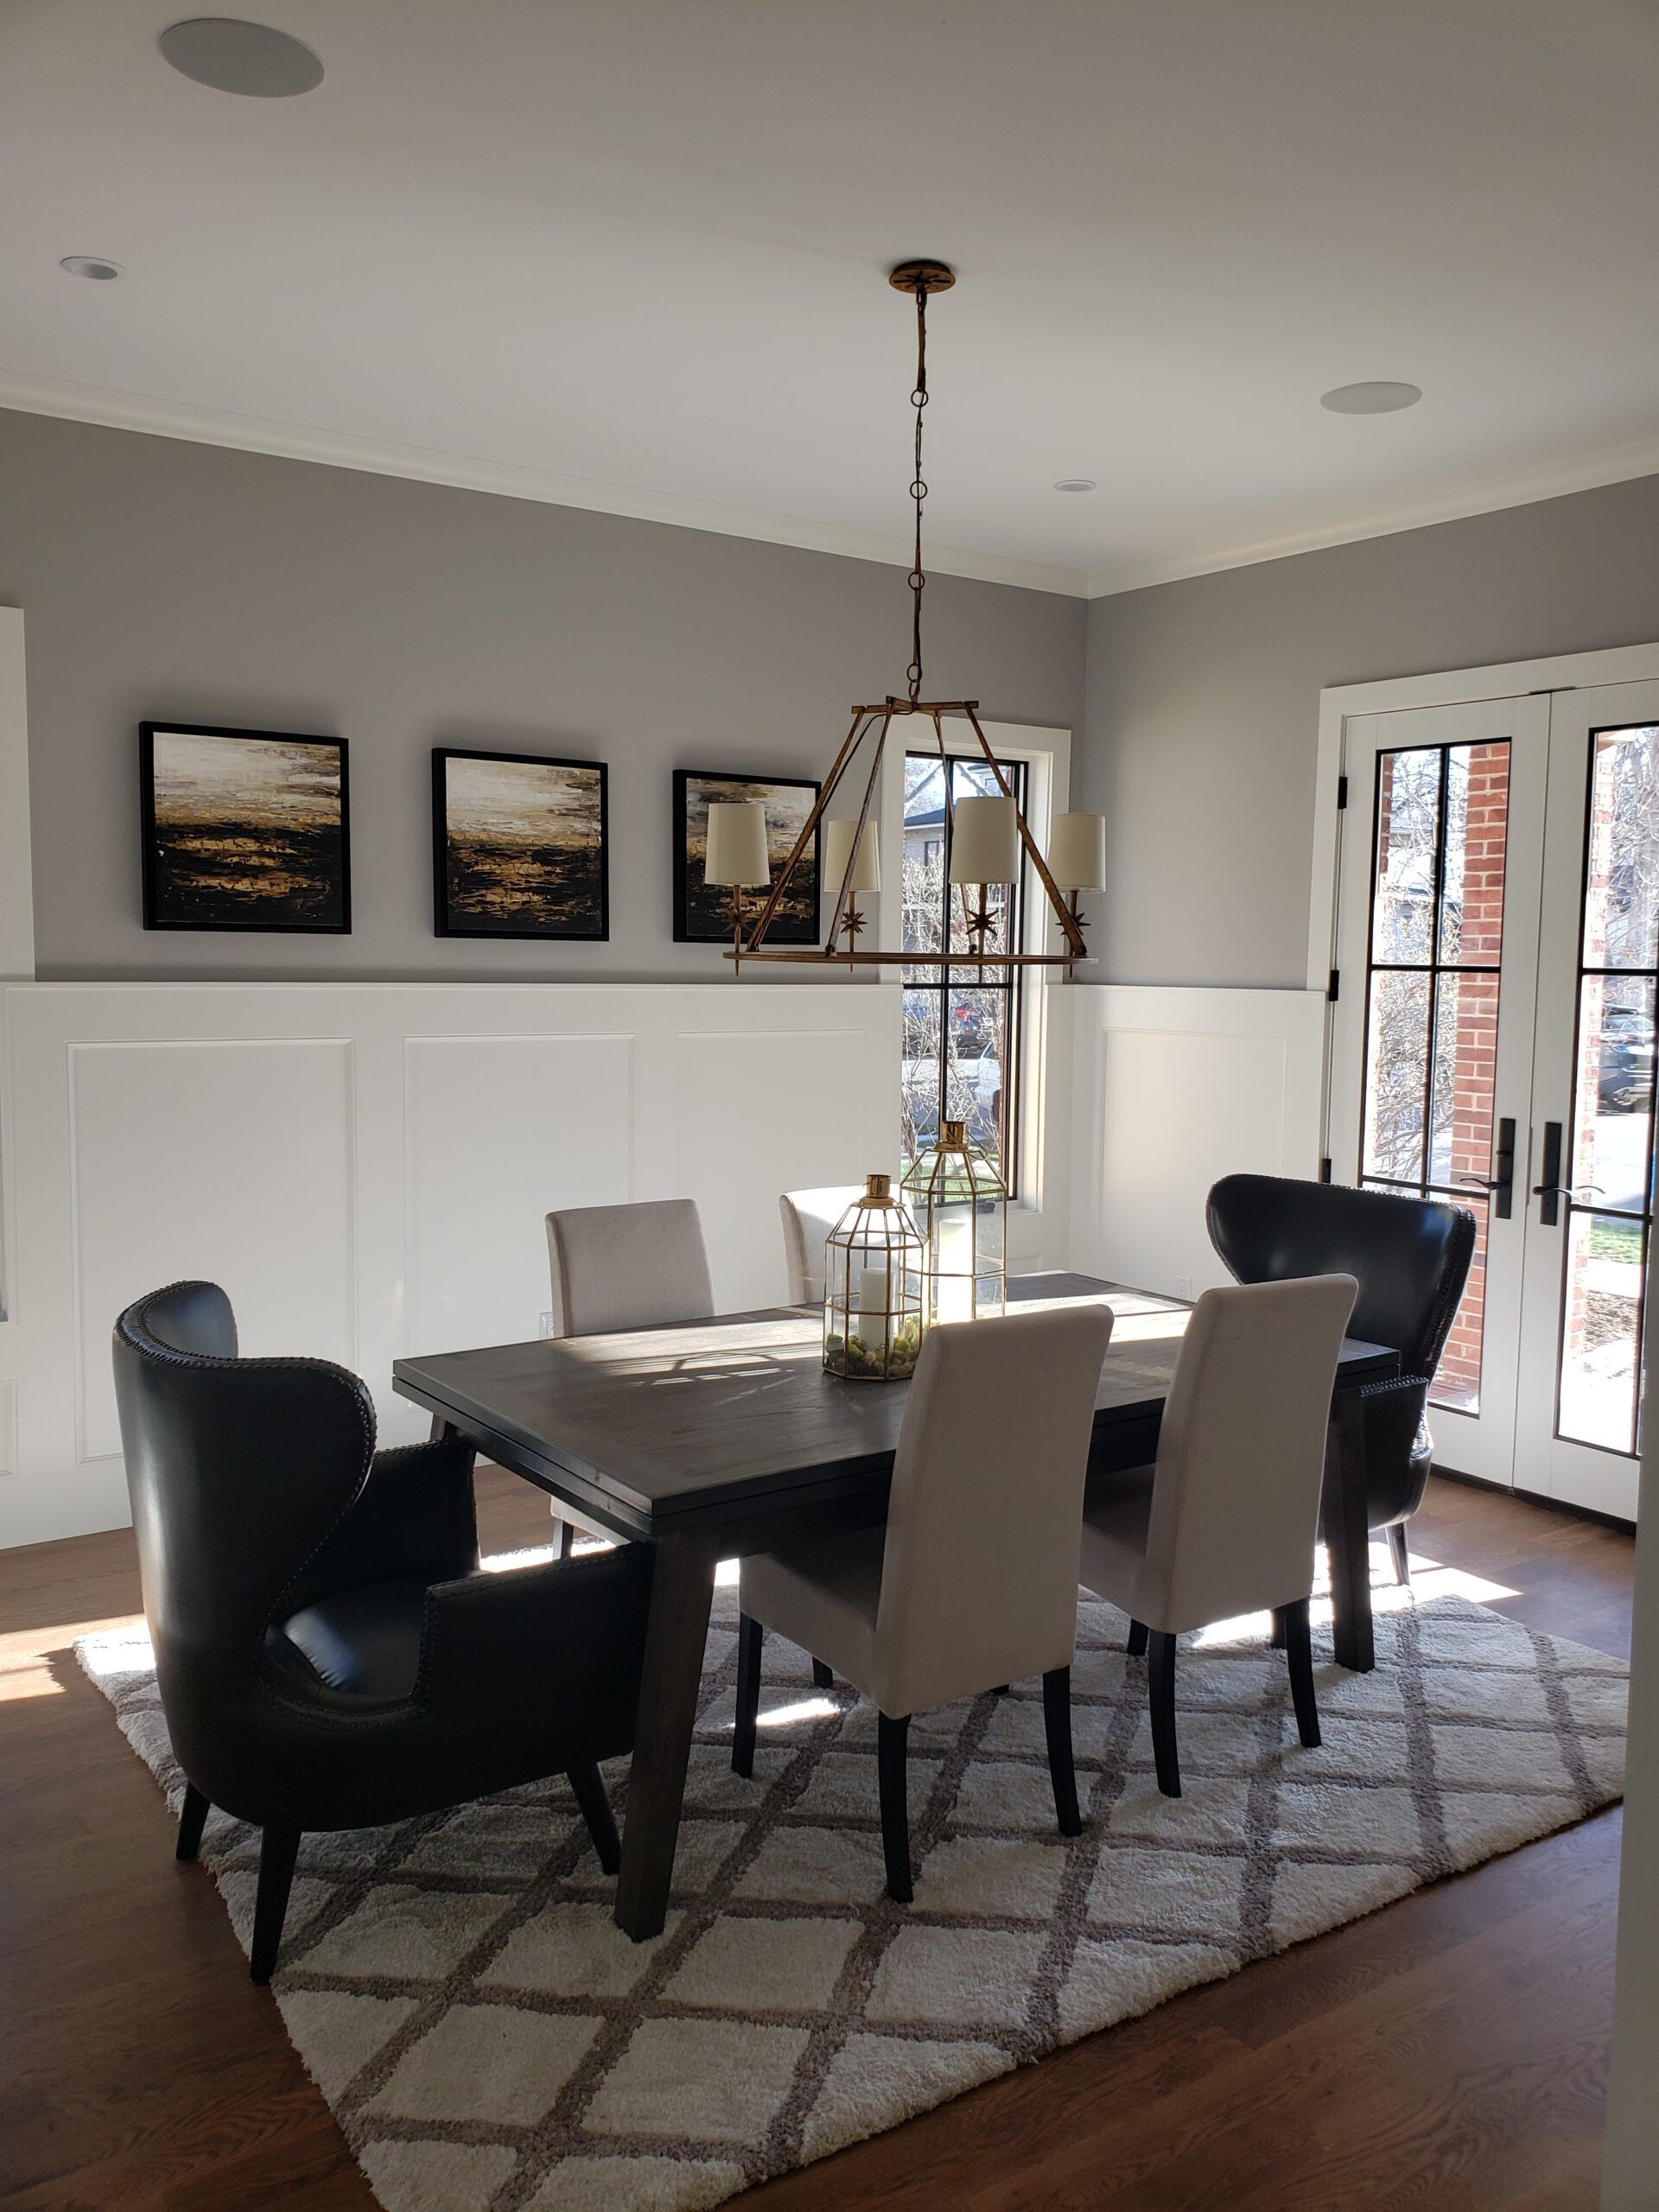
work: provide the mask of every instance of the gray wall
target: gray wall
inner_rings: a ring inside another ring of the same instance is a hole
[[[1659,639],[1659,476],[1581,494],[1116,596],[1090,607],[1081,804],[1107,812],[1109,890],[1091,900],[1101,981],[1298,988],[1305,982],[1319,690],[1327,686]]]
[[[820,774],[842,736],[850,704],[900,687],[909,645],[903,569],[696,531],[15,413],[0,412],[0,600],[26,610],[37,967],[42,977],[698,978],[729,976],[713,949],[673,945],[671,934],[670,771],[675,766]],[[342,938],[143,932],[137,823],[137,723],[165,718],[345,735],[351,742],[353,934]],[[601,947],[438,939],[432,935],[429,748],[438,743],[601,758],[610,762],[612,940]],[[989,717],[1077,728],[1081,723],[1086,608],[1066,597],[939,576],[928,588],[927,681],[935,696],[976,696]]]

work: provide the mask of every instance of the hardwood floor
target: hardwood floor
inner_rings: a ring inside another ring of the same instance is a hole
[[[1614,1936],[1619,1816],[1613,1811],[1162,2007],[742,2200],[756,2212],[822,2212],[850,2206],[969,2212],[1060,2212],[1133,2203],[1153,2212],[1334,2212],[1351,2207],[1456,2212],[1590,2212],[1596,2200]],[[73,1662],[74,1637],[137,1610],[131,1536],[121,1531],[0,1555],[0,2203],[34,2212],[372,2212],[373,2198],[289,2044],[269,1993],[252,1989],[216,1893],[200,1869],[178,1866],[160,1795]],[[1618,1533],[1442,1480],[1413,1528],[1413,1557],[1482,1579],[1501,1611],[1607,1650],[1628,1652],[1632,1544]],[[490,1471],[479,1480],[486,1550],[545,1541],[547,1509],[524,1485]]]

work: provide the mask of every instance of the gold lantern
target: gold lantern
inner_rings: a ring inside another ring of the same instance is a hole
[[[935,1147],[919,1155],[905,1175],[902,1185],[915,1208],[925,1250],[923,1263],[923,1327],[1002,1313],[1006,1300],[1007,1190],[995,1163],[984,1151],[968,1141],[964,1122],[943,1121]]]
[[[916,1226],[902,1201],[893,1196],[887,1174],[868,1174],[864,1194],[847,1211],[826,1239],[823,1357],[825,1371],[849,1379],[904,1380],[913,1372],[921,1342],[923,1243]]]

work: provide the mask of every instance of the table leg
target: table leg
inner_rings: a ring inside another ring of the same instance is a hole
[[[1335,1656],[1339,1664],[1353,1671],[1371,1671],[1375,1664],[1370,1590],[1365,1445],[1361,1391],[1354,1388],[1337,1390],[1333,1397],[1325,1473],[1322,1519],[1330,1565]]]
[[[658,1542],[647,1630],[642,1690],[631,1768],[614,1919],[636,1942],[659,1934],[664,1925],[713,1594],[716,1554],[703,1539],[681,1535]]]

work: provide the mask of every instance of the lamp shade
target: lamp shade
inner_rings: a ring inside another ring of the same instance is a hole
[[[743,802],[710,802],[708,810],[704,874],[707,885],[744,887],[763,887],[771,880],[765,809],[760,801]]]
[[[823,880],[832,897],[840,892],[858,825],[850,820],[830,819],[825,822]],[[849,894],[879,892],[880,884],[876,823],[867,822],[858,840],[858,852],[849,888]]]
[[[1019,835],[1014,800],[1007,797],[971,797],[957,800],[953,811],[949,880],[954,884],[981,885],[989,883],[1013,884],[1019,873]]]
[[[1105,820],[1103,815],[1080,812],[1061,812],[1053,817],[1047,859],[1050,871],[1058,887],[1069,892],[1103,889],[1105,862]]]

